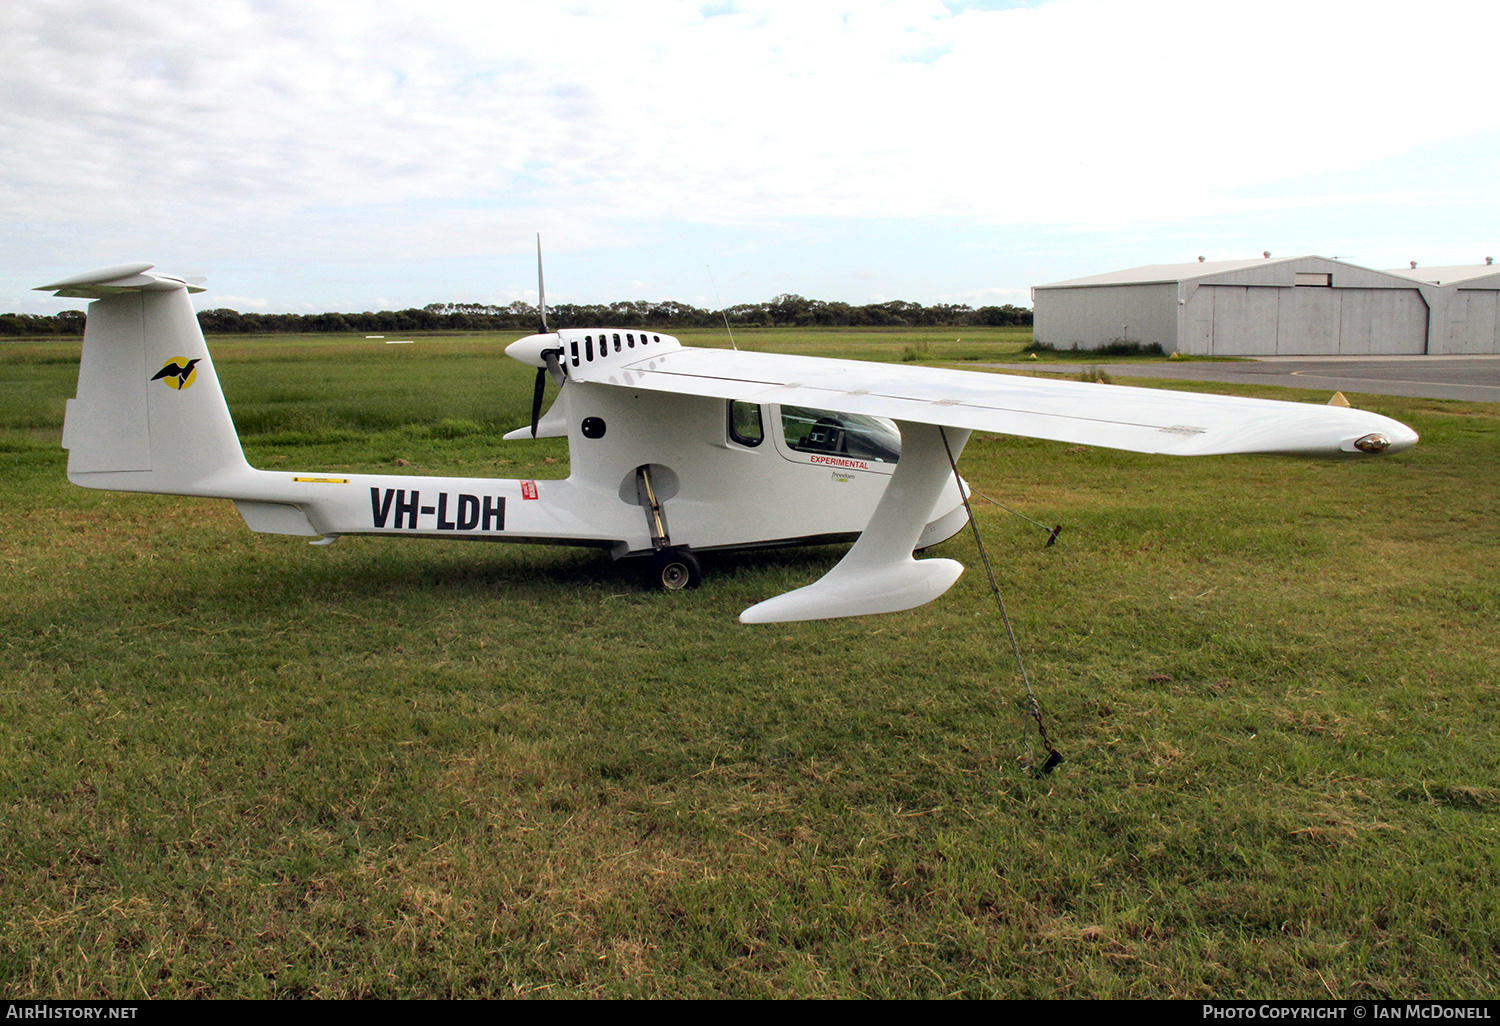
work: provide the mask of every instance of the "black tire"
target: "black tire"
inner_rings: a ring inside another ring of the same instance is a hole
[[[649,574],[649,581],[652,587],[665,591],[673,591],[698,587],[701,583],[701,567],[695,556],[687,548],[670,548],[659,551],[652,557]]]

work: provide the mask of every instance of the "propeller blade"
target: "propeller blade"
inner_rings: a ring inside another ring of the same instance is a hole
[[[536,374],[531,422],[531,437],[536,437],[541,414],[547,375],[547,369],[538,367]]]
[[[560,360],[562,348],[545,350],[541,354],[547,370],[558,385],[562,386],[566,380],[566,373],[561,365]]]
[[[537,237],[538,272],[539,311],[540,319],[539,334],[546,334],[550,333],[547,325],[541,249],[540,235],[538,232]]]
[[[566,379],[566,375],[559,361],[562,349],[549,349],[542,352],[542,357],[546,366],[538,368],[535,380],[531,425],[531,436],[536,438],[545,393],[546,381],[549,372],[560,387]],[[537,232],[539,334],[545,335],[550,333],[547,323],[540,233]]]

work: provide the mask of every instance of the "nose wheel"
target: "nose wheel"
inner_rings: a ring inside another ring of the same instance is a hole
[[[651,586],[667,592],[699,587],[701,581],[701,568],[697,559],[687,548],[673,547],[660,550],[652,557],[648,579]]]

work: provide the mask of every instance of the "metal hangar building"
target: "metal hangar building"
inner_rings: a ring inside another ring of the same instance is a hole
[[[1116,342],[1159,344],[1163,351],[1195,355],[1425,355],[1500,352],[1500,268],[1488,262],[1475,266],[1421,268],[1381,271],[1312,255],[1147,266],[1033,287],[1034,340],[1060,348],[1094,349]]]

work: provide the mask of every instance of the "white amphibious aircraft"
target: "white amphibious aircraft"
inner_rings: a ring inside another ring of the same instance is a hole
[[[510,344],[507,355],[538,370],[532,425],[504,437],[568,437],[572,473],[566,480],[513,480],[263,471],[247,464],[189,297],[198,282],[151,272],[152,264],[136,263],[80,274],[40,288],[60,296],[96,299],[88,308],[77,397],[68,402],[63,438],[71,481],[84,487],[231,499],[253,531],[334,540],[349,533],[599,546],[618,557],[651,554],[653,578],[666,589],[698,583],[697,551],[857,540],[842,559],[816,583],[753,605],[739,619],[759,623],[882,613],[920,606],[947,591],[964,569],[957,561],[912,556],[961,530],[967,518],[953,465],[973,429],[1161,454],[1278,453],[1356,457],[1408,449],[1419,436],[1399,421],[1349,408],[863,362],[688,347],[662,332],[602,328],[547,331],[543,300],[541,331]],[[548,373],[562,388],[544,417],[540,413]]]

